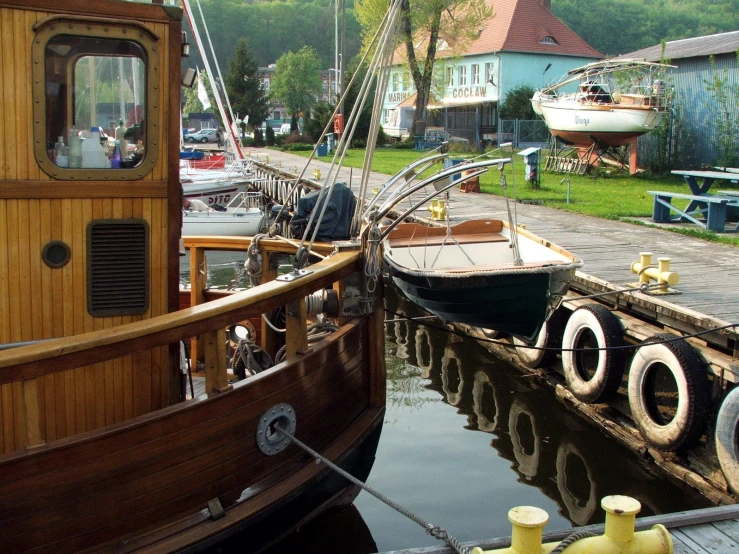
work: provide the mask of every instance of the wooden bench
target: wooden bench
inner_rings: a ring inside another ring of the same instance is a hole
[[[707,230],[717,232],[725,232],[727,206],[739,207],[739,198],[713,195],[698,195],[660,191],[647,191],[647,193],[654,196],[653,222],[668,222],[689,221]],[[690,204],[683,210],[678,208],[671,203],[673,198],[688,200]],[[705,215],[705,222],[695,218],[700,215]],[[678,216],[673,216],[670,212],[675,212]],[[739,223],[734,230],[739,230]]]

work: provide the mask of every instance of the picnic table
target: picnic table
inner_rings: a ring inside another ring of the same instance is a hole
[[[661,191],[647,191],[654,196],[653,221],[661,222],[689,221],[711,231],[724,232],[726,217],[729,208],[739,208],[739,198],[733,195],[721,194],[710,194],[709,189],[718,181],[739,181],[739,174],[716,171],[702,171],[672,170],[673,174],[683,176],[692,194]],[[689,200],[686,209],[681,209],[671,204],[674,198]],[[705,217],[705,222],[696,218],[700,216]],[[671,212],[675,212],[678,216],[673,216]],[[739,230],[739,223],[734,230]]]

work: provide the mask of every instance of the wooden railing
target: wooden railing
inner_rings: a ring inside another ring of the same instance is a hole
[[[359,251],[339,252],[308,268],[309,274],[292,281],[269,281],[260,286],[202,304],[202,287],[193,287],[193,303],[191,307],[165,315],[116,327],[0,351],[0,385],[20,382],[22,393],[21,417],[25,424],[26,445],[28,449],[44,445],[45,439],[41,422],[37,379],[66,370],[96,364],[157,347],[175,345],[196,336],[202,336],[206,375],[206,393],[215,394],[229,389],[224,347],[226,327],[284,305],[290,305],[287,328],[288,359],[308,350],[305,334],[305,297],[317,290],[328,287],[361,268]],[[185,240],[195,264],[207,249],[243,250],[250,245],[249,239],[237,238],[220,239],[193,238]],[[264,265],[263,280],[275,278],[268,272],[270,252],[294,252],[293,246],[279,240],[265,240],[260,245]],[[316,253],[328,254],[331,248],[321,244]]]

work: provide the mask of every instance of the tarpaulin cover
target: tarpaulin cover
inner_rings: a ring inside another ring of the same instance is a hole
[[[316,240],[323,242],[329,242],[335,240],[345,240],[350,238],[350,228],[356,202],[354,195],[345,183],[336,183],[331,194],[324,216],[318,228]],[[300,229],[304,230],[312,212],[316,211],[316,219],[320,215],[325,199],[325,195],[319,200],[320,190],[307,194],[298,200],[296,213],[291,222],[291,227],[295,236],[302,235]],[[312,232],[308,237],[312,236]]]

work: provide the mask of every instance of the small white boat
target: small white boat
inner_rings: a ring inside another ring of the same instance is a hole
[[[260,204],[262,197],[261,193],[241,192],[225,207],[219,210],[210,207],[206,210],[200,211],[189,209],[183,209],[182,236],[203,236],[207,235],[220,236],[252,236],[261,232],[267,223],[265,213]]]
[[[587,147],[593,144],[601,146],[623,146],[631,143],[633,139],[650,131],[658,126],[668,109],[669,99],[662,78],[666,69],[673,66],[625,59],[596,62],[571,70],[556,83],[536,92],[531,100],[533,108],[545,121],[552,135],[566,144]],[[571,83],[579,83],[575,92],[562,92]]]

